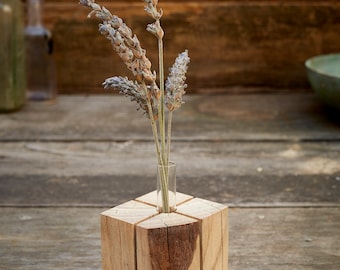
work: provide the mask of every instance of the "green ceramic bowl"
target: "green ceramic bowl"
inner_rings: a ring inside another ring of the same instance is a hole
[[[322,101],[331,106],[340,109],[340,53],[338,54],[321,55],[308,59],[305,63],[308,78],[312,88]]]

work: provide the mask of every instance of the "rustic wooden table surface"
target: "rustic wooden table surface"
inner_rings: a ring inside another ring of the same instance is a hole
[[[229,219],[230,233],[229,269],[234,270],[272,270],[301,269],[340,270],[340,112],[331,111],[321,105],[313,94],[269,94],[265,95],[225,96],[187,96],[185,105],[175,114],[174,121],[172,158],[178,165],[178,191],[230,205]],[[0,115],[0,270],[81,269],[101,269],[99,214],[106,209],[155,189],[155,153],[149,122],[135,110],[135,106],[120,96],[79,96],[59,96],[57,103],[29,103],[19,112]]]

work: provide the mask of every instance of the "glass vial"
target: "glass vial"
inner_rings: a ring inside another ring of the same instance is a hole
[[[171,162],[166,166],[158,165],[157,182],[157,208],[158,212],[163,213],[170,213],[176,211],[176,164]]]
[[[42,0],[27,0],[27,25],[25,29],[26,55],[27,89],[28,99],[33,100],[51,100],[55,99],[57,94],[56,87],[56,81],[54,60],[52,55],[53,51],[53,43],[52,36],[49,30],[44,27],[42,23]]]
[[[23,7],[20,0],[0,0],[0,112],[7,112],[19,109],[24,103],[26,98],[25,75],[25,61],[24,57],[25,53],[24,40],[24,33],[23,35],[24,26]]]

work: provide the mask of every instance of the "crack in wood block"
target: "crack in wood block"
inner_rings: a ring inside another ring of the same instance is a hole
[[[103,270],[204,270],[228,270],[228,208],[221,204],[179,193],[177,197],[178,205],[177,210],[171,214],[158,213],[156,209],[156,192],[154,191],[137,198],[135,201],[130,201],[102,213],[101,221]]]
[[[141,196],[135,199],[137,201],[145,203],[153,206],[157,206],[157,200],[156,195],[157,197],[157,192],[156,190]],[[178,192],[176,192],[176,204],[177,206],[182,204],[194,198],[193,197],[193,196]]]

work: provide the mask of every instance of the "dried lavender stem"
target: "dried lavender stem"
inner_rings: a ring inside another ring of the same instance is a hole
[[[161,95],[159,105],[159,122],[160,130],[161,144],[162,150],[163,164],[168,165],[169,160],[167,158],[168,155],[167,152],[165,140],[166,135],[165,132],[165,123],[164,94],[165,96],[164,89],[164,74],[163,45],[163,41],[161,37],[158,37],[159,62],[159,79],[160,89]]]
[[[147,102],[148,111],[150,119],[152,130],[153,135],[156,147],[156,152],[158,160],[158,164],[159,164],[163,165],[161,155],[159,143],[158,132],[156,123],[154,117],[152,106],[149,98]],[[147,87],[143,81],[142,85],[145,92],[146,95],[147,93]]]
[[[160,136],[161,142],[160,140],[161,146],[161,163],[160,163],[162,171],[160,173],[160,180],[162,196],[162,213],[170,213],[169,200],[169,193],[168,189],[169,175],[168,167],[169,161],[168,157],[170,148],[166,148],[165,117],[165,108],[164,104],[165,98],[165,93],[164,70],[164,62],[163,57],[164,59],[163,46],[163,37],[164,33],[160,25],[159,17],[156,20],[155,24],[158,30],[155,33],[158,40],[159,65],[159,77],[160,97],[159,101],[158,114],[159,118],[158,119]]]
[[[150,115],[151,125],[155,142],[157,155],[158,159],[158,163],[161,167],[160,178],[161,176],[160,185],[161,183],[162,201],[162,207],[161,211],[164,213],[170,213],[169,199],[168,188],[168,177],[169,173],[167,168],[167,164],[165,164],[160,151],[160,148],[158,136],[157,126],[153,117],[152,118],[153,114],[152,107],[150,102],[147,102]]]
[[[171,138],[172,134],[171,133],[172,127],[172,123],[173,111],[169,111],[168,115],[167,128],[167,159],[169,163],[170,159],[170,154],[171,142]]]

